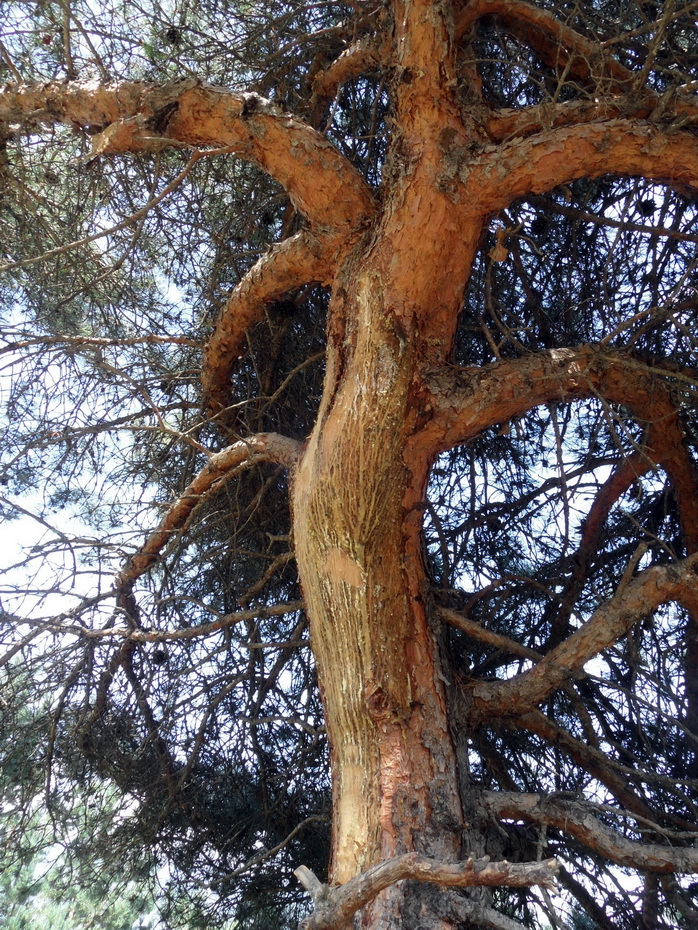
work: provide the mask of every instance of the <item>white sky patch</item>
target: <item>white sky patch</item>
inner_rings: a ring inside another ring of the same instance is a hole
[[[79,558],[71,549],[67,540],[81,539],[89,543],[92,530],[67,513],[44,520],[25,515],[4,522],[4,539],[0,551],[0,601],[6,612],[31,619],[58,615],[73,608],[81,598],[97,593],[98,574],[80,563]],[[30,513],[41,513],[43,500],[39,491],[16,499],[4,498]]]

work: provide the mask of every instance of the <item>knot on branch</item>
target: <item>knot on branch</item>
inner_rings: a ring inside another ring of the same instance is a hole
[[[245,92],[241,94],[243,102],[240,114],[240,118],[244,120],[250,118],[256,114],[269,113],[279,115],[282,111],[274,102],[254,92]]]
[[[164,148],[182,146],[174,140],[164,137],[163,133],[177,105],[171,105],[168,111],[150,118],[140,115],[116,121],[108,126],[104,130],[93,137],[90,159],[98,156],[143,151],[155,152]]]

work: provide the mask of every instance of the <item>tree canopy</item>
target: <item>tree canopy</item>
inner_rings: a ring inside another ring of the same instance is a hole
[[[5,845],[18,868],[53,843],[68,851],[64,873],[88,887],[97,862],[104,878],[151,886],[168,926],[345,927],[445,930],[462,927],[650,930],[698,925],[698,4],[685,0],[405,0],[323,3],[223,0],[16,0],[0,5],[0,347],[3,432],[0,505],[8,545],[0,591],[0,761]],[[293,874],[300,865],[347,890],[343,900]]]

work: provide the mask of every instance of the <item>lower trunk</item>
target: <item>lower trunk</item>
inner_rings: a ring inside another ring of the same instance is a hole
[[[435,628],[431,624],[425,597],[419,534],[421,496],[429,463],[403,460],[410,419],[411,360],[387,313],[374,313],[372,325],[361,325],[356,345],[338,386],[326,385],[326,401],[296,476],[294,495],[295,545],[330,740],[333,787],[333,832],[330,881],[341,883],[380,860],[412,850],[453,863],[461,856],[463,823],[456,758],[449,728],[445,683]],[[438,911],[444,891],[404,883],[386,890],[356,921],[364,928],[446,928],[456,925]],[[358,299],[357,313],[366,312],[367,296]]]

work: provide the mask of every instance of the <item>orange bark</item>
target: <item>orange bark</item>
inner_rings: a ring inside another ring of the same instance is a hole
[[[349,162],[319,133],[254,95],[236,94],[192,82],[155,89],[144,84],[64,85],[0,90],[0,119],[63,120],[101,129],[95,150],[103,155],[176,143],[191,146],[223,145],[262,167],[283,186],[310,228],[266,255],[232,294],[207,351],[203,382],[212,402],[223,408],[230,366],[267,301],[306,282],[332,279],[325,388],[317,422],[305,448],[285,448],[282,459],[293,471],[293,518],[296,549],[331,749],[334,806],[331,881],[343,883],[382,860],[413,852],[448,862],[459,860],[467,834],[436,619],[429,605],[420,545],[422,500],[434,456],[540,403],[598,395],[629,406],[639,420],[661,407],[647,432],[653,461],[667,468],[679,499],[685,534],[695,544],[698,521],[695,470],[687,458],[676,410],[657,401],[656,374],[632,359],[591,346],[541,353],[479,369],[455,369],[447,365],[470,270],[488,217],[524,194],[539,193],[573,178],[634,174],[698,188],[698,141],[686,132],[669,135],[641,120],[622,119],[614,101],[597,108],[564,104],[524,116],[469,111],[458,101],[455,34],[448,11],[428,0],[395,3],[393,43],[395,132],[386,162],[381,204]],[[472,689],[472,722],[527,713],[601,648],[623,635],[644,609],[696,590],[695,556],[676,567],[646,571],[533,669],[509,682],[481,684]],[[574,75],[593,82],[592,43],[520,0],[480,0],[464,8],[460,31],[489,11],[551,62],[569,65]],[[153,564],[172,533],[184,526],[201,494],[223,476],[210,467],[121,574],[122,599],[128,600],[134,579]],[[392,885],[365,908],[364,926],[399,927],[405,889]],[[603,55],[598,76],[616,93],[627,88],[628,72]],[[175,104],[164,126],[153,129],[159,113]],[[428,927],[451,928],[457,920],[438,917]],[[338,62],[327,84],[349,72]],[[597,837],[574,834],[594,848]],[[237,448],[233,465],[247,457]]]

